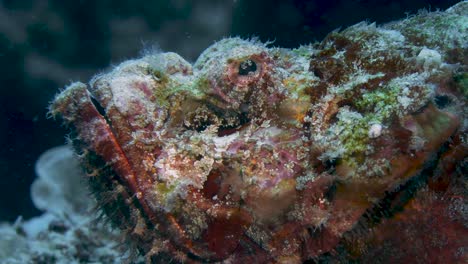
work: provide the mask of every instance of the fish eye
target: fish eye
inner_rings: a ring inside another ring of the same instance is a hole
[[[241,76],[247,76],[247,75],[255,73],[257,70],[257,66],[256,64],[253,60],[249,59],[248,59],[241,62],[240,63],[238,67],[238,74]]]
[[[238,59],[228,59],[226,64],[228,64],[226,73],[230,82],[238,86],[247,86],[253,83],[262,78],[266,71],[267,61],[266,55],[260,54],[254,54],[250,56]]]

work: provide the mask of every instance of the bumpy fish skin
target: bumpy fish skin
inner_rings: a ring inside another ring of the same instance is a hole
[[[330,33],[323,41],[291,50],[279,48],[253,40],[234,38],[223,39],[207,49],[193,65],[174,53],[159,53],[124,62],[108,73],[96,76],[89,84],[74,83],[57,95],[50,107],[50,113],[63,119],[73,130],[73,143],[87,172],[90,185],[103,211],[114,224],[122,229],[129,241],[151,262],[170,260],[185,262],[224,261],[228,263],[297,263],[346,249],[358,258],[371,247],[380,245],[389,232],[374,227],[383,217],[379,210],[397,214],[396,209],[409,205],[409,214],[424,213],[431,215],[429,203],[448,208],[466,218],[466,212],[439,197],[446,195],[466,202],[466,129],[468,6],[468,2],[462,2],[444,12],[423,13],[383,26],[360,23],[344,30]],[[456,231],[466,237],[467,229],[460,225],[460,219],[447,217],[438,211],[434,213],[447,228],[439,230],[442,234]],[[381,236],[373,240],[367,235],[354,238],[360,243],[350,243],[345,239],[354,231],[366,232],[373,227]],[[457,242],[440,254],[455,261],[467,254],[456,254]],[[414,215],[400,218],[413,223]]]

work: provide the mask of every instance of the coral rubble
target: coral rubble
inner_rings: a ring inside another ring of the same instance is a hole
[[[423,240],[425,250],[441,246],[432,240],[466,237],[466,211],[456,204],[466,204],[466,129],[468,2],[462,2],[444,12],[425,12],[382,26],[363,22],[341,31],[332,32],[321,42],[291,50],[279,48],[253,40],[234,38],[223,39],[210,47],[192,65],[175,53],[156,53],[122,63],[110,72],[96,76],[89,84],[73,83],[58,95],[49,107],[51,115],[60,117],[73,129],[72,140],[99,205],[112,223],[123,231],[131,246],[137,248],[149,262],[167,261],[192,262],[215,261],[265,263],[295,263],[327,257],[346,257],[365,260],[373,254],[408,260],[417,249],[396,255],[384,251],[393,243],[401,247],[388,230],[403,230],[405,242],[416,243],[413,234]],[[467,257],[463,250],[443,250],[455,262]],[[441,233],[428,236],[416,221],[420,213],[422,225]],[[444,244],[463,249],[467,244],[449,241]]]

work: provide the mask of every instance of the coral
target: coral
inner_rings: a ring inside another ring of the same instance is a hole
[[[72,217],[82,215],[92,208],[88,207],[92,204],[91,198],[85,191],[84,182],[82,178],[82,173],[79,167],[78,161],[75,157],[71,149],[67,147],[57,147],[47,151],[41,155],[36,164],[36,173],[38,177],[31,186],[31,197],[35,205],[38,209],[50,212],[58,216],[63,216]],[[73,220],[79,221],[77,218]]]
[[[96,223],[96,217],[93,213],[93,209],[96,205],[94,199],[91,198],[83,180],[85,176],[79,166],[77,158],[69,146],[61,146],[49,150],[42,154],[36,164],[36,172],[38,177],[31,187],[31,195],[36,207],[45,211],[42,215],[25,221],[20,216],[14,224],[1,223],[0,228],[0,258],[2,263],[14,264],[27,263],[121,263],[128,257],[119,247],[120,234],[103,223]]]
[[[459,177],[467,153],[465,88],[466,65],[463,56],[456,58],[453,54],[466,54],[466,18],[468,3],[463,2],[444,12],[422,13],[404,20],[379,27],[363,22],[341,31],[332,32],[321,42],[291,50],[272,47],[267,43],[237,38],[222,39],[204,51],[192,66],[175,53],[156,53],[122,63],[108,73],[98,75],[88,84],[75,82],[57,95],[50,107],[51,116],[62,118],[71,128],[73,145],[88,175],[89,184],[102,210],[114,225],[123,231],[130,244],[141,252],[148,262],[178,261],[183,262],[212,262],[298,263],[336,252],[343,255],[338,249],[354,250],[345,244],[348,232],[359,231],[363,217],[383,218],[380,212],[407,205],[408,215],[403,221],[410,223],[421,210],[413,210],[420,198],[429,196],[420,185],[411,183],[417,179],[426,184],[433,178]],[[467,230],[449,221],[437,211],[434,215],[450,228],[433,227],[443,233],[455,230],[462,236]],[[435,208],[452,206],[434,201]],[[385,237],[387,232],[374,228]],[[413,36],[422,27],[421,34]]]

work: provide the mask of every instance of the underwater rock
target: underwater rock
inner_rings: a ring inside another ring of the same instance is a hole
[[[108,73],[98,75],[88,84],[75,82],[57,95],[50,107],[50,115],[61,118],[72,130],[72,142],[86,172],[89,185],[101,209],[113,224],[122,230],[131,248],[136,247],[149,263],[179,262],[274,263],[300,263],[307,260],[319,260],[325,256],[363,258],[390,233],[377,227],[372,230],[383,234],[376,239],[362,240],[358,250],[346,246],[351,233],[365,233],[378,224],[396,227],[400,225],[388,223],[399,219],[385,220],[397,214],[399,210],[422,202],[424,210],[403,210],[401,220],[413,223],[414,214],[440,215],[430,211],[450,204],[417,197],[436,195],[421,188],[440,178],[448,184],[435,184],[437,192],[449,192],[451,183],[456,182],[465,188],[460,197],[466,204],[466,129],[468,2],[462,2],[444,12],[423,12],[403,20],[381,26],[362,22],[344,30],[330,33],[323,41],[291,50],[273,47],[255,40],[223,39],[205,50],[193,65],[174,53],[157,53],[124,62]],[[456,226],[457,236],[466,237],[468,229],[444,214],[437,226]],[[450,255],[455,261],[466,258],[466,253]],[[455,214],[466,214],[466,210],[458,210]]]

